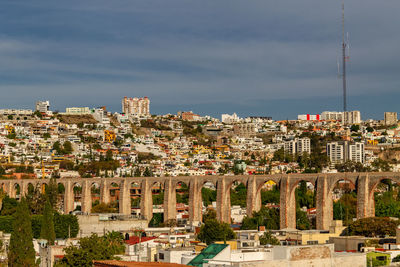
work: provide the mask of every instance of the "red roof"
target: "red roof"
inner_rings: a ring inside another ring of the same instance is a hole
[[[128,239],[130,240],[125,240],[125,243],[129,245],[131,245],[138,244],[139,242],[143,243],[144,242],[150,241],[155,239],[158,237],[152,237],[154,236],[148,237],[141,237],[141,238],[137,236],[132,236]]]

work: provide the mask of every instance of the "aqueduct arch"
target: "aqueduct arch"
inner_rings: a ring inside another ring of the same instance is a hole
[[[73,178],[57,179],[57,184],[62,184],[65,190],[64,195],[64,213],[68,213],[73,210],[74,201],[73,187],[77,182],[82,186],[81,201],[83,212],[90,213],[92,204],[91,186],[95,183],[100,186],[100,202],[110,203],[110,186],[113,182],[119,185],[119,212],[127,215],[131,214],[131,207],[130,188],[132,183],[140,184],[140,207],[143,218],[150,220],[152,216],[152,195],[151,188],[153,184],[158,182],[164,186],[164,220],[174,219],[176,214],[176,187],[179,182],[185,183],[189,188],[189,220],[194,221],[201,221],[202,203],[201,189],[206,182],[210,182],[214,184],[217,190],[217,218],[222,221],[230,222],[230,187],[233,182],[238,181],[244,184],[247,189],[246,206],[247,214],[250,216],[261,207],[261,200],[260,191],[263,184],[270,180],[279,185],[280,195],[280,228],[296,228],[294,191],[298,183],[302,180],[311,182],[316,188],[317,229],[328,230],[332,219],[332,189],[339,180],[348,180],[356,185],[357,195],[357,218],[362,218],[374,216],[373,191],[382,179],[390,179],[396,182],[400,182],[400,173],[387,173],[355,173],[303,174],[288,174],[240,176],[199,176],[165,177],[88,178]],[[4,191],[11,197],[17,197],[17,184],[21,195],[27,192],[29,184],[36,185],[48,184],[49,180],[35,179],[25,179],[21,180],[4,180],[0,183]]]

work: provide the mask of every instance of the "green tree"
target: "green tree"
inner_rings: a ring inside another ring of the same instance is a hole
[[[48,186],[46,189],[46,194],[48,198],[52,208],[55,209],[57,205],[58,193],[58,186],[55,178],[51,178],[49,182]]]
[[[134,173],[134,177],[141,177],[141,172],[139,168],[136,168]]]
[[[357,220],[349,224],[349,225],[345,230],[343,234],[346,235],[356,235],[370,237],[383,237],[388,235],[391,236],[396,236],[396,228],[400,222],[391,219],[386,217],[368,217],[370,218],[365,218]]]
[[[311,223],[307,216],[307,213],[298,209],[296,212],[296,229],[303,230],[307,230],[311,229]]]
[[[352,125],[350,129],[352,132],[358,132],[360,130],[360,126],[358,125]]]
[[[273,208],[268,208],[264,206],[257,212],[253,212],[253,213],[252,217],[247,217],[249,216],[244,217],[241,227],[241,229],[245,230],[256,229],[260,226],[265,226],[267,230],[268,229],[272,229],[276,230],[280,228],[280,218],[279,209]]]
[[[91,212],[92,213],[113,213],[118,211],[110,205],[102,202],[92,207]]]
[[[54,221],[53,209],[52,207],[49,199],[48,198],[45,204],[42,219],[41,232],[40,237],[47,240],[50,245],[54,245],[55,238]]]
[[[36,266],[35,257],[35,251],[33,245],[33,241],[31,223],[31,219],[28,208],[25,198],[22,198],[16,209],[14,222],[13,225],[13,231],[11,235],[9,251],[8,256],[9,266]]]
[[[11,215],[15,213],[17,205],[18,205],[18,201],[16,199],[12,198],[11,198],[7,195],[6,195],[3,200],[2,203],[1,213],[0,213],[2,216]]]
[[[71,154],[73,151],[72,145],[70,141],[67,141],[63,143],[63,154]]]
[[[207,188],[203,187],[201,190],[202,195],[202,199],[204,204],[206,207],[210,205],[211,203],[216,201],[216,198],[217,194],[216,190],[214,190]]]
[[[107,150],[106,155],[105,161],[111,161],[113,158],[113,154],[112,150]]]
[[[247,203],[246,199],[247,195],[247,189],[243,184],[243,183],[238,184],[235,188],[230,190],[230,193],[231,205],[239,205],[242,207],[246,207]]]
[[[278,239],[274,236],[272,235],[270,231],[266,231],[263,236],[260,237],[260,244],[263,245],[268,245],[266,244],[273,245],[280,245],[280,243]]]
[[[274,185],[272,189],[273,190],[261,190],[261,196],[262,204],[264,205],[268,203],[280,204],[280,192],[278,187],[276,186],[278,185]]]
[[[124,252],[125,248],[123,241],[122,236],[114,233],[109,233],[101,238],[97,234],[93,234],[89,237],[84,237],[79,240],[79,246],[72,245],[64,249],[65,253],[62,263],[68,266],[77,266],[88,267],[93,265],[93,260],[106,260],[115,259],[115,254],[120,254]]]
[[[202,220],[203,222],[204,223],[209,220],[215,220],[217,215],[216,216],[216,211],[213,209],[207,209],[206,213],[202,216]]]
[[[33,189],[33,191],[28,190],[28,194],[26,196],[26,201],[28,205],[31,214],[41,214],[43,213],[44,205],[46,201],[46,198],[44,194],[42,194],[40,184],[37,184]]]
[[[52,146],[53,150],[55,150],[57,154],[62,154],[62,152],[61,145],[59,141],[55,141],[57,142],[54,142],[53,147]]]
[[[149,177],[153,176],[152,172],[150,171],[148,167],[146,167],[144,172],[143,175],[145,177]]]
[[[236,238],[236,235],[227,223],[221,223],[214,219],[209,219],[211,220],[208,220],[201,226],[200,231],[197,237],[197,239],[208,244],[210,244],[216,241],[232,240],[232,239]]]

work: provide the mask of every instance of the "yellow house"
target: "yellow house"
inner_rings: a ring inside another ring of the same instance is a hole
[[[107,142],[111,143],[115,141],[116,137],[116,135],[113,131],[109,130],[104,130],[104,141]]]
[[[286,232],[286,239],[291,240],[297,240],[300,245],[324,244],[328,243],[330,237],[338,237],[342,233],[345,228],[341,220],[334,220],[331,225],[329,231],[315,230],[302,230],[304,231],[298,230],[293,229]]]

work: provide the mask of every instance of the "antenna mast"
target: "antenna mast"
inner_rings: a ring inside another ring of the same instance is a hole
[[[346,78],[346,51],[347,45],[345,39],[345,26],[344,7],[344,1],[342,1],[342,65],[343,63],[342,67],[343,91],[343,111],[346,112],[347,110],[347,104],[346,93],[347,89]]]

